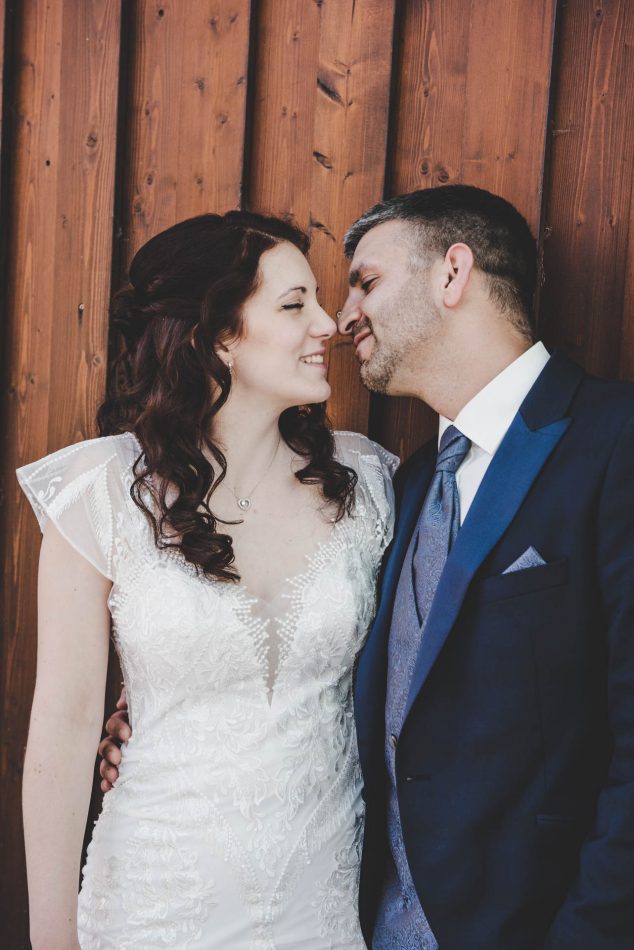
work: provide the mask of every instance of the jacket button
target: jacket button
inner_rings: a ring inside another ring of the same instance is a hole
[[[391,733],[389,740],[390,744],[393,749],[395,749],[397,744],[397,739],[396,735],[392,734]]]

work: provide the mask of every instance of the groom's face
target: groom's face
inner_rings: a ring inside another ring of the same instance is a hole
[[[415,372],[421,346],[435,334],[440,322],[440,313],[431,298],[429,282],[429,264],[422,259],[410,226],[398,221],[388,221],[368,231],[359,242],[351,262],[349,274],[350,290],[338,322],[339,332],[352,336],[363,382],[369,389],[395,395],[408,393],[411,389],[411,375]]]

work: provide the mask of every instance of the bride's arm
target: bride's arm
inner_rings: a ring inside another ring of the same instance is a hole
[[[77,900],[81,851],[90,798],[96,747],[102,724],[110,623],[106,600],[112,583],[70,546],[51,523],[45,528],[40,558],[38,589],[38,642],[37,673],[24,770],[23,803],[29,898],[31,939],[34,950],[76,950],[79,946],[77,936]]]

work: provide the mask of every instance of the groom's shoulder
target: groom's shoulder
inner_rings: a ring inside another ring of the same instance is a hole
[[[574,401],[573,414],[586,416],[597,423],[619,426],[634,418],[634,383],[625,380],[611,379],[584,373]]]

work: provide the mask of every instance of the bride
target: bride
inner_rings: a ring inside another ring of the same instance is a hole
[[[38,666],[24,776],[24,809],[32,946],[49,950],[81,948],[311,950],[364,947],[356,907],[363,812],[351,697],[352,667],[373,615],[376,573],[392,532],[393,510],[390,476],[397,460],[362,435],[329,431],[322,406],[330,393],[323,353],[336,325],[319,305],[304,234],[281,220],[243,212],[191,218],[157,235],[137,253],[130,270],[130,287],[116,295],[111,316],[126,342],[114,367],[114,390],[99,411],[101,437],[77,443],[21,468],[17,474],[43,530],[39,580]],[[126,685],[133,735],[122,751],[118,777],[94,829],[77,901],[80,857],[100,728],[111,626]]]

